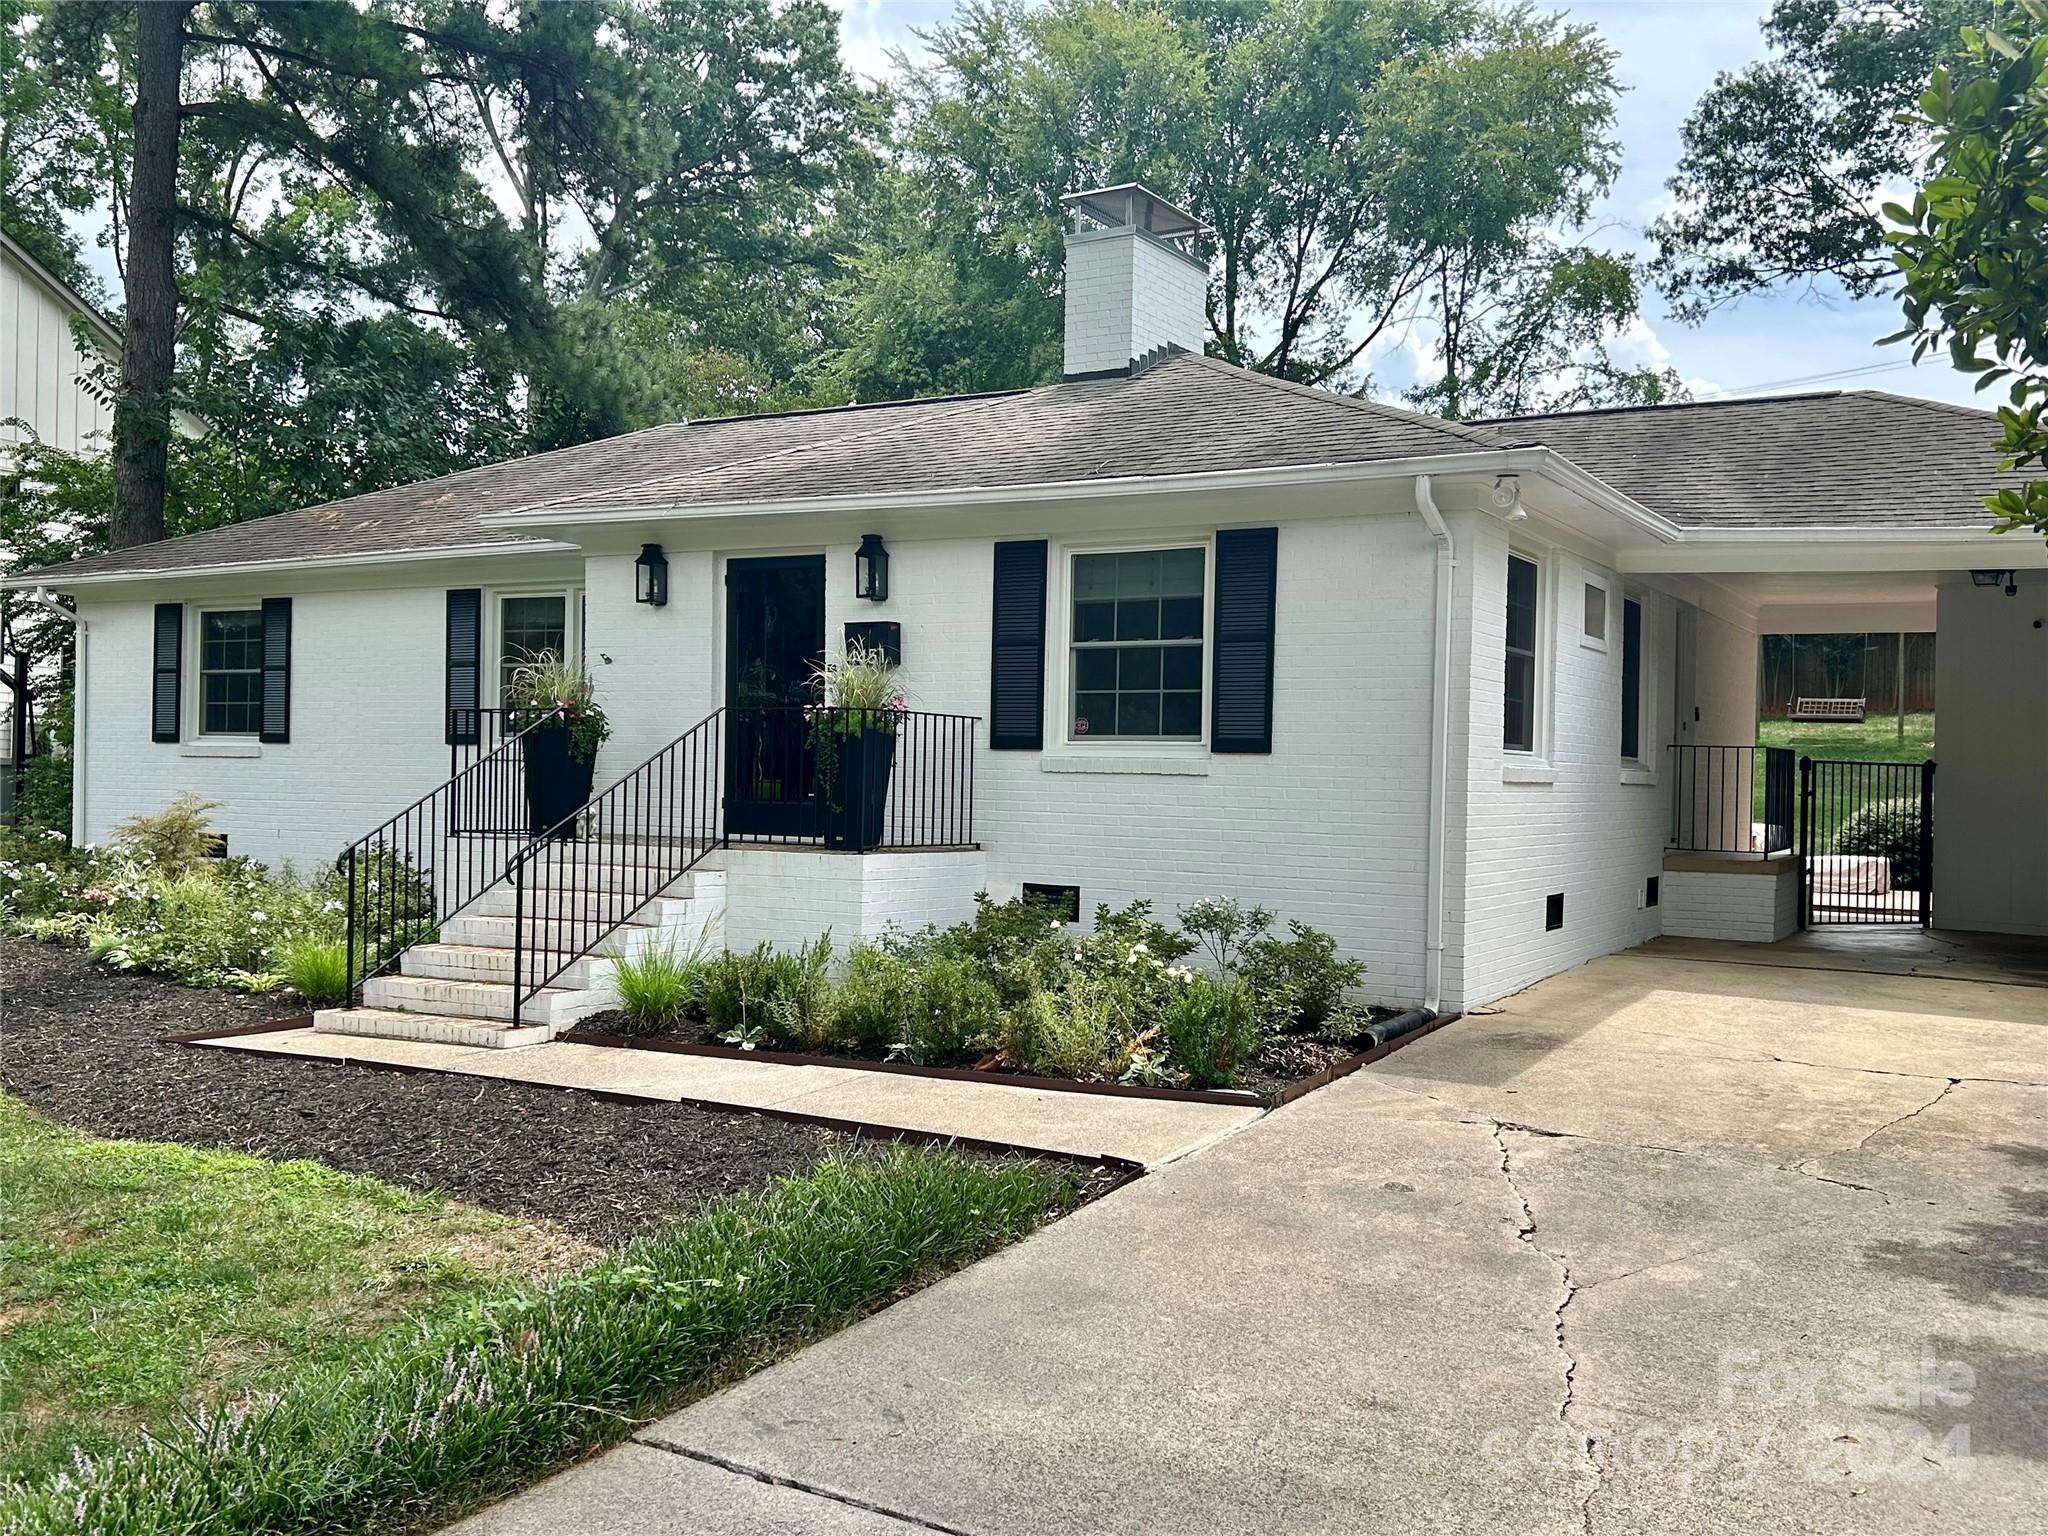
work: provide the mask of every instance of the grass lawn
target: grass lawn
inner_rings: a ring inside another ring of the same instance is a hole
[[[743,1375],[1026,1233],[1081,1198],[1077,1178],[1057,1166],[916,1147],[856,1148],[602,1254],[541,1228],[305,1163],[275,1163],[172,1145],[97,1141],[60,1128],[0,1095],[0,1532],[24,1536],[329,1536],[425,1532],[624,1436],[634,1426]]]
[[[1918,762],[1935,755],[1935,717],[1934,713],[1908,713],[1903,741],[1898,740],[1896,715],[1873,716],[1860,723],[1835,722],[1813,723],[1768,718],[1758,723],[1757,744],[1768,747],[1792,747],[1800,756],[1882,762]]]
[[[217,1389],[273,1388],[300,1367],[338,1362],[408,1315],[472,1300],[593,1259],[597,1250],[551,1230],[307,1162],[279,1162],[176,1145],[97,1140],[58,1126],[0,1094],[0,1475],[35,1474],[69,1458],[72,1446],[99,1447],[139,1424],[158,1424]]]

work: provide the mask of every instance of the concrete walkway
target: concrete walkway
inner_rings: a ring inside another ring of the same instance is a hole
[[[2012,1532],[2039,1528],[2048,1494],[2048,992],[2039,988],[1622,956],[1580,969],[1437,1034],[1109,1197],[1020,1245],[640,1433],[628,1444],[461,1525],[462,1536],[675,1532],[1060,1533]]]
[[[1119,1158],[1150,1167],[1184,1155],[1259,1118],[1260,1108],[1067,1092],[833,1067],[785,1064],[597,1046],[564,1041],[511,1049],[446,1045],[321,1033],[305,1028],[222,1038],[200,1044],[264,1053],[386,1065],[597,1091],[658,1101],[765,1110],[1090,1157]]]

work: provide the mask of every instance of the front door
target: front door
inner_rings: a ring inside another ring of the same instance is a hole
[[[734,559],[727,563],[726,701],[728,714],[726,826],[731,836],[808,837],[817,835],[816,765],[803,708],[818,700],[811,678],[825,651],[824,559],[822,555]]]

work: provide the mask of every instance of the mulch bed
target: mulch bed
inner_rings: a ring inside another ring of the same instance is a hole
[[[1311,1032],[1279,1037],[1239,1069],[1233,1088],[1263,1099],[1326,1072],[1372,1047],[1371,1039],[1334,1040]],[[650,1030],[636,1025],[619,1010],[593,1016],[572,1027],[563,1038],[601,1037],[659,1041],[698,1046],[722,1046],[716,1028],[700,1017],[687,1017]],[[888,1059],[885,1049],[850,1046],[807,1048],[776,1045],[775,1052],[850,1063],[882,1063]],[[1004,1063],[971,1053],[941,1065],[954,1070],[981,1068],[990,1077],[1025,1075]],[[1395,1017],[1399,1010],[1377,1006],[1359,1011],[1369,1023]]]
[[[306,1158],[515,1215],[546,1219],[608,1247],[701,1209],[716,1198],[807,1168],[852,1139],[841,1133],[748,1113],[716,1113],[681,1105],[621,1103],[574,1091],[432,1073],[406,1073],[160,1042],[167,1035],[242,1027],[310,1011],[300,999],[188,988],[162,979],[88,964],[85,951],[0,935],[0,1087],[60,1122],[107,1137],[180,1142],[286,1159]],[[1085,1181],[1091,1194],[1115,1181],[1106,1175]]]

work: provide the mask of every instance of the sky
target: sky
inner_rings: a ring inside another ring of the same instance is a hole
[[[1648,292],[1639,329],[1614,350],[1623,362],[1670,364],[1700,399],[1815,389],[1866,387],[1982,405],[1972,380],[1953,371],[1940,356],[1915,368],[1902,344],[1878,349],[1874,341],[1902,326],[1894,300],[1882,298],[1853,302],[1838,295],[1819,299],[1789,292],[1751,298],[1692,327],[1671,318],[1657,294]],[[1669,202],[1665,184],[1679,157],[1683,120],[1720,71],[1740,69],[1764,52],[1758,24],[1767,6],[1760,0],[1573,0],[1553,7],[1597,28],[1617,53],[1617,72],[1625,88],[1614,124],[1623,159],[1615,187],[1593,218],[1608,245],[1641,247],[1641,231]],[[916,49],[915,29],[928,28],[951,15],[951,0],[841,0],[843,51],[852,70],[870,77],[888,74],[890,48]],[[1391,396],[1413,377],[1412,348],[1373,358],[1375,393]],[[1884,364],[1883,371],[1842,374]]]

